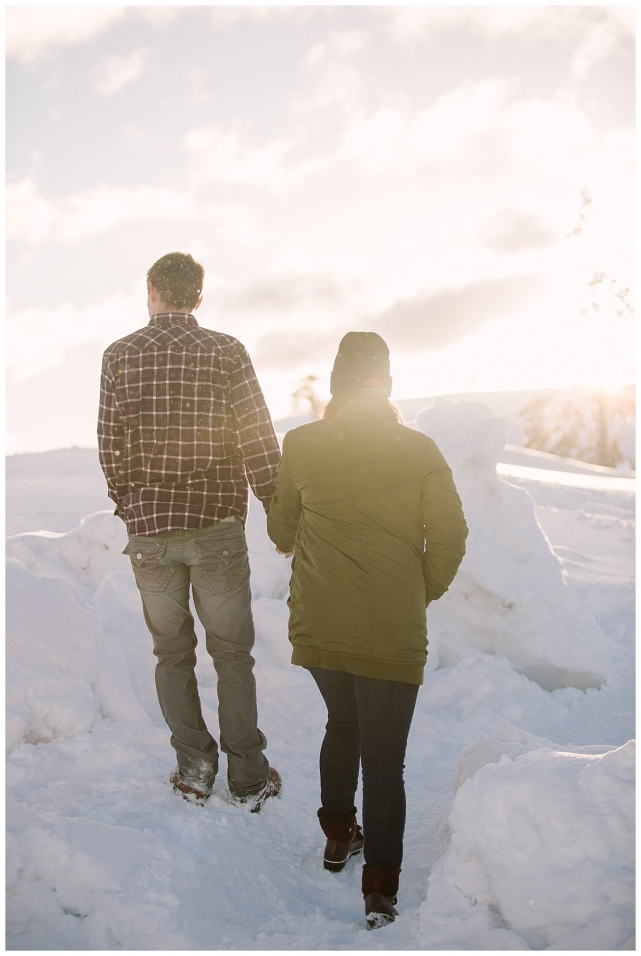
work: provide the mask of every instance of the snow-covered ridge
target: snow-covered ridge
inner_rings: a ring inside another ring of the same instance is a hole
[[[548,691],[564,686],[599,687],[605,682],[605,636],[592,615],[585,613],[568,587],[561,565],[537,519],[534,502],[527,490],[515,487],[496,475],[497,460],[505,442],[505,421],[490,414],[482,404],[469,402],[441,402],[418,416],[417,427],[435,440],[453,470],[470,529],[466,555],[451,588],[433,610],[431,632],[444,663],[453,664],[474,650],[505,655],[519,672],[540,683]]]
[[[513,464],[559,472],[567,472],[608,478],[615,477],[634,479],[636,475],[636,471],[623,467],[612,468],[588,463],[524,447],[506,443],[500,453],[499,462],[503,464]]]
[[[284,776],[283,795],[255,819],[226,803],[224,765],[213,797],[204,809],[177,800],[166,783],[173,757],[155,695],[151,646],[125,547],[125,528],[100,498],[79,525],[61,533],[70,495],[91,502],[86,473],[61,452],[48,454],[41,479],[32,460],[19,496],[9,498],[8,525],[23,531],[8,538],[7,725],[9,947],[30,949],[369,949],[374,935],[363,933],[358,860],[331,876],[322,869],[317,760],[325,713],[309,674],[289,664],[286,599],[289,567],[267,540],[261,508],[251,508],[247,531],[252,569],[260,723],[269,740],[268,755]],[[633,931],[631,737],[633,733],[633,513],[628,496],[498,477],[495,469],[505,435],[501,421],[477,403],[441,403],[416,423],[436,440],[452,466],[471,530],[467,555],[451,591],[429,609],[430,658],[410,737],[407,761],[408,821],[398,920],[377,937],[377,949],[451,949],[630,948]],[[217,734],[215,672],[199,646],[198,677],[207,724]],[[26,532],[21,522],[35,521],[40,507],[48,530]],[[49,504],[28,493],[37,487],[51,489]]]
[[[593,474],[584,472],[558,471],[509,463],[497,462],[496,472],[502,476],[520,478],[597,491],[615,491],[634,496],[636,492],[636,481],[634,477],[623,477],[618,474],[612,475]]]
[[[454,784],[456,793],[449,819],[452,835],[451,844],[430,875],[428,896],[419,913],[420,934],[426,948],[495,949],[555,949],[578,950],[634,948],[634,809],[635,741],[631,741],[619,748],[563,747],[500,723],[491,738],[483,734],[460,754]]]

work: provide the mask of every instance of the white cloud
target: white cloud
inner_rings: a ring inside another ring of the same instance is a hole
[[[221,103],[211,79],[211,50],[174,64],[206,107],[171,159],[158,152],[153,177],[123,185],[138,174],[122,166],[112,182],[90,181],[66,195],[51,190],[27,164],[7,190],[7,237],[19,241],[14,272],[23,302],[43,302],[27,291],[28,261],[37,261],[41,287],[49,288],[50,270],[56,269],[49,309],[9,309],[8,350],[12,376],[24,377],[57,361],[65,350],[90,338],[106,343],[144,323],[144,268],[167,248],[189,248],[208,268],[206,306],[216,327],[241,336],[262,366],[275,404],[291,389],[286,371],[266,367],[299,361],[303,372],[320,369],[327,378],[340,333],[365,317],[378,318],[395,349],[396,387],[408,394],[462,388],[472,376],[490,388],[546,383],[559,369],[576,376],[592,354],[595,366],[632,352],[615,343],[588,347],[581,334],[585,324],[569,322],[592,270],[603,270],[625,287],[633,277],[633,134],[614,127],[621,112],[604,110],[629,87],[617,68],[593,111],[578,80],[605,56],[622,53],[621,40],[634,30],[629,13],[603,7],[520,7],[515,4],[502,7],[362,7],[362,15],[341,8],[265,8],[204,7],[14,8],[9,13],[8,54],[22,62],[99,36],[98,56],[76,58],[51,74],[43,108],[64,110],[64,76],[108,95],[145,68],[139,45],[154,49],[153,34],[180,15],[186,30],[216,32],[242,20],[247,24],[216,38],[236,60],[242,95]],[[287,18],[268,29],[265,56],[278,55],[276,39],[289,43],[295,17],[310,18],[273,73],[254,63],[261,22]],[[498,294],[518,275],[541,275],[547,292],[536,303],[512,304]],[[77,245],[90,237],[94,261],[108,261],[104,280],[77,289]],[[479,67],[465,61],[470,42],[488,49],[499,38],[505,38],[483,82],[462,82]],[[434,353],[421,350],[449,307],[450,321],[468,336]],[[82,309],[73,298],[130,283],[131,257],[139,261],[137,288]],[[136,98],[114,141],[126,156],[129,139],[146,139],[136,119],[145,108]],[[260,104],[246,98],[251,82],[265,82],[265,95],[277,89],[277,111],[254,115]],[[427,63],[425,88],[415,86],[422,60],[436,41],[444,46],[449,68]],[[584,186],[592,199],[580,237],[564,238],[576,225]],[[526,57],[552,51],[548,65],[530,59],[522,71],[512,57],[516,45]],[[418,41],[411,55],[390,39],[390,21],[407,43]],[[89,143],[81,161],[90,177],[94,143]],[[484,301],[487,323],[476,329],[473,324]],[[522,76],[532,95],[502,76]],[[469,288],[456,302],[442,290]],[[548,90],[550,78],[575,96]],[[214,296],[211,268],[221,273]],[[439,70],[436,88],[429,81],[431,68]],[[50,124],[47,135],[56,137],[59,124]],[[66,251],[45,244],[68,244]]]
[[[48,200],[42,195],[34,177],[27,177],[20,181],[8,184],[6,192],[6,234],[9,239],[31,243],[50,241],[73,243],[88,237],[107,233],[126,224],[155,221],[172,223],[197,222],[210,223],[217,234],[242,242],[252,238],[258,226],[252,213],[240,202],[223,203],[205,199],[187,191],[144,185],[117,187],[105,184],[56,200]]]
[[[47,200],[39,193],[37,184],[32,177],[27,177],[20,181],[8,184],[5,193],[5,205],[6,215],[5,224],[7,239],[17,239],[33,243],[39,242],[49,238],[58,216],[56,210],[55,204]]]
[[[7,238],[31,242],[41,242],[47,240],[74,242],[86,237],[100,234],[132,221],[163,219],[187,219],[196,217],[198,213],[190,197],[174,190],[143,185],[127,188],[103,184],[58,200],[48,200],[41,195],[35,179],[27,177],[21,181],[8,185],[6,194],[7,226]]]
[[[323,61],[327,54],[328,50],[328,46],[326,42],[320,41],[313,44],[308,51],[303,60],[304,67],[310,70],[314,69]]]
[[[305,117],[310,114],[326,111],[336,107],[346,115],[358,109],[367,88],[368,77],[350,61],[351,56],[367,46],[372,35],[363,30],[334,31],[327,35],[324,40],[314,42],[308,50],[301,63],[302,67],[315,81],[312,91],[293,91],[289,105],[290,113],[294,116]]]
[[[128,7],[129,14],[137,19],[140,19],[150,24],[155,28],[164,29],[185,11],[177,6],[160,6],[150,5],[148,6]]]
[[[487,211],[490,215],[507,205],[529,209],[529,213],[542,215],[548,225],[562,233],[575,211],[576,200],[586,180],[591,154],[596,146],[596,135],[586,115],[566,104],[536,97],[522,97],[516,84],[501,80],[486,80],[476,84],[465,84],[441,97],[428,109],[417,113],[387,105],[369,114],[362,110],[349,119],[333,161],[355,166],[363,174],[388,180],[411,177],[422,190],[431,188],[440,197],[451,194],[452,212],[460,222]]]
[[[351,328],[367,328],[379,332],[393,349],[401,353],[440,350],[461,339],[465,339],[478,328],[506,313],[518,314],[526,302],[541,293],[542,282],[536,276],[517,276],[481,281],[459,288],[420,293],[407,300],[399,300],[379,314],[351,318],[348,324],[334,321],[330,327],[328,323],[312,326],[314,331],[297,331],[294,335],[291,329],[271,330],[257,341],[256,359],[263,367],[288,369],[301,365],[313,356],[314,361],[326,360],[334,354],[339,340]]]
[[[81,44],[103,32],[126,16],[127,7],[121,6],[24,6],[7,6],[6,11],[6,46],[7,56],[29,64],[56,47]]]
[[[18,454],[73,446],[96,447],[96,431],[99,397],[102,343],[90,341],[73,347],[59,356],[56,364],[23,381],[8,383],[6,398],[6,454]],[[109,506],[106,498],[105,508]]]
[[[520,34],[561,42],[569,41],[577,44],[570,66],[570,80],[582,80],[594,65],[614,51],[622,39],[635,37],[635,20],[634,7],[616,7],[584,5],[553,6],[549,5],[529,6],[511,3],[493,7],[462,5],[440,6],[422,6],[390,8],[391,35],[401,42],[418,42],[429,32],[458,29],[471,29],[490,41]]]
[[[291,330],[283,331],[279,330],[268,332],[259,339],[254,352],[255,364],[262,369],[277,369],[284,372],[317,362],[328,362],[335,355],[337,346],[345,330],[341,329],[326,331],[309,332],[299,330],[295,332]]]
[[[591,33],[595,26],[615,32],[619,35],[634,36],[635,24],[634,8],[584,5],[523,5],[513,3],[496,6],[472,5],[434,5],[391,7],[387,9],[392,33],[397,39],[405,41],[421,40],[426,32],[445,28],[456,29],[466,28],[474,30],[490,40],[520,33],[548,38],[568,36],[581,37],[584,32]]]
[[[363,73],[352,64],[328,55],[321,44],[311,48],[303,64],[309,69],[315,69],[319,64],[323,67],[312,93],[303,94],[297,91],[293,93],[290,102],[290,109],[293,115],[298,116],[325,111],[335,108],[347,115],[357,109],[363,98],[363,93],[367,84]]]
[[[67,349],[94,339],[104,349],[115,339],[145,325],[148,320],[144,279],[142,274],[139,284],[127,293],[116,291],[101,301],[80,307],[68,301],[53,308],[37,307],[17,309],[9,301],[6,311],[6,363],[8,385],[16,385],[56,365]]]
[[[342,306],[351,290],[347,283],[343,283],[330,273],[302,273],[291,272],[278,274],[266,274],[258,278],[231,299],[234,308],[260,311],[273,310],[279,313],[286,312],[303,306],[307,312],[314,304],[319,304],[323,307],[336,309]]]
[[[546,229],[535,212],[524,212],[504,207],[493,216],[482,233],[481,238],[489,248],[499,252],[517,252],[524,249],[542,247],[549,245],[557,238],[551,231]]]
[[[6,6],[6,57],[28,64],[60,47],[80,45],[107,31],[113,25],[125,19],[142,20],[157,29],[163,29],[184,12],[180,7],[160,6],[94,6],[90,4],[79,4],[75,6],[16,5]]]
[[[139,127],[137,123],[131,121],[126,124],[125,129],[127,136],[138,143],[147,144],[151,141],[151,134]]]
[[[548,27],[558,15],[553,8],[510,4],[496,7],[463,5],[407,6],[389,9],[389,13],[392,33],[400,40],[407,41],[417,40],[423,37],[425,32],[448,28],[471,28],[489,38],[494,38],[535,27],[539,29]]]
[[[540,295],[543,285],[539,276],[509,276],[496,279],[484,279],[459,288],[419,294],[407,300],[399,300],[381,314],[370,319],[369,324],[384,337],[389,344],[401,351],[440,350],[456,341],[466,338],[477,329],[504,314],[515,315],[522,313],[524,304]]]
[[[456,286],[502,276],[508,271],[545,274],[561,251],[559,245],[576,224],[584,185],[594,200],[591,215],[602,209],[599,235],[593,233],[595,269],[606,245],[620,259],[629,242],[625,193],[631,181],[623,157],[628,141],[615,136],[604,151],[587,114],[557,100],[522,96],[517,84],[495,79],[475,84],[465,84],[441,97],[426,111],[388,105],[367,112],[362,106],[346,115],[333,115],[324,130],[323,144],[310,159],[311,141],[294,124],[287,133],[250,143],[242,125],[198,127],[186,136],[187,175],[179,187],[101,185],[57,199],[45,197],[33,176],[9,185],[7,192],[7,238],[27,243],[77,243],[84,238],[151,223],[204,240],[236,288],[250,286],[262,273],[330,273],[355,279],[367,294],[366,309],[381,310],[399,298],[410,298],[422,287]],[[239,261],[229,242],[242,243],[252,256]],[[350,297],[350,314],[357,305]]]
[[[369,37],[367,33],[363,30],[347,30],[343,31],[338,31],[332,35],[332,44],[338,52],[344,55],[348,55],[361,50],[367,45]]]
[[[300,134],[277,137],[257,147],[247,146],[241,139],[241,130],[237,123],[227,130],[215,125],[192,129],[184,139],[184,147],[188,155],[190,184],[199,187],[220,183],[236,183],[258,187],[279,194],[296,179],[300,178],[301,169],[298,165],[287,166],[287,159],[301,140]]]
[[[121,55],[115,54],[106,58],[102,65],[101,72],[101,78],[94,84],[94,88],[101,96],[109,96],[117,92],[127,85],[140,77],[145,70],[148,53],[147,49],[141,48],[128,55]]]
[[[595,64],[609,55],[615,48],[619,38],[619,32],[616,28],[617,25],[610,22],[603,23],[597,23],[590,29],[585,38],[574,54],[571,65],[571,75],[573,79],[582,80]]]
[[[239,4],[213,5],[207,6],[212,25],[217,29],[224,29],[245,22],[262,25],[285,19],[300,23],[310,19],[316,14],[313,6],[257,4],[248,5]]]

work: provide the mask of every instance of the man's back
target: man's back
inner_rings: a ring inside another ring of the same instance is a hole
[[[234,515],[246,520],[248,494],[247,477],[257,497],[264,501],[271,495],[273,477],[280,455],[271,420],[245,346],[231,336],[201,328],[191,313],[166,313],[153,316],[149,325],[113,343],[104,353],[98,433],[101,464],[108,480],[110,493],[131,534],[152,534],[170,530],[197,529]]]
[[[251,608],[250,572],[244,528],[247,512],[249,483],[266,510],[271,500],[280,453],[267,407],[246,349],[233,337],[201,328],[192,313],[201,305],[205,269],[187,253],[172,252],[157,260],[146,273],[149,325],[113,343],[103,355],[98,431],[100,460],[117,513],[127,524],[129,554],[156,656],[156,689],[178,763],[168,779],[176,794],[203,804],[211,793],[218,769],[218,745],[205,725],[195,673],[197,641],[193,610],[205,629],[205,644],[216,668],[220,745],[227,756],[227,776],[231,799],[257,813],[265,799],[280,793],[280,778],[264,754],[267,739],[258,727],[252,651],[255,636]]]

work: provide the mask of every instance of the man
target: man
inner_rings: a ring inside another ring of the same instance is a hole
[[[129,540],[125,553],[130,556],[157,662],[155,674],[159,701],[178,759],[170,780],[175,792],[202,805],[210,795],[218,768],[218,746],[204,723],[195,674],[197,640],[189,604],[191,586],[195,609],[206,631],[206,645],[218,675],[220,745],[228,760],[228,784],[232,800],[258,812],[266,798],[279,794],[280,778],[264,756],[266,738],[258,728],[252,650],[254,639],[245,526],[248,507],[248,483],[267,511],[271,499],[280,453],[269,413],[247,352],[236,338],[200,327],[193,314],[201,304],[204,268],[189,255],[177,252],[164,255],[147,272],[149,325],[113,343],[103,355],[98,433],[100,461],[117,513],[127,525]]]

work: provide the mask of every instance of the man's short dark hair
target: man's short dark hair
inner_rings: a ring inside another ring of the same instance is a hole
[[[202,293],[204,274],[204,267],[189,254],[177,252],[172,252],[158,259],[150,268],[147,273],[147,279],[157,290],[164,305],[170,309],[193,309]]]

